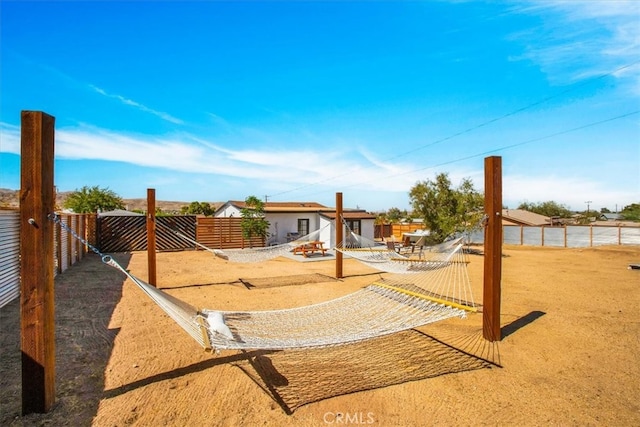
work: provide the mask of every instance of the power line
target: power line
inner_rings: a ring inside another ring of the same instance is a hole
[[[596,126],[606,123],[624,118],[640,113],[640,109],[630,112],[598,121],[585,124],[580,126],[539,137],[508,145],[467,156],[461,157],[448,161],[408,171],[393,175],[388,175],[375,180],[393,178],[418,172],[471,159],[488,155],[544,140]],[[366,184],[375,181],[373,180],[363,181],[341,187],[343,188],[349,188]],[[322,191],[314,194],[322,193],[326,191]]]
[[[441,143],[448,141],[457,137],[474,131],[499,121],[515,115],[560,97],[575,90],[640,63],[640,60],[638,60],[622,66],[614,70],[591,78],[581,83],[577,83],[571,87],[554,95],[548,96],[537,101],[502,115],[448,136],[399,154],[388,159],[390,161]],[[353,174],[353,171],[349,171],[342,174],[334,176],[267,196],[271,198],[296,191],[298,191]],[[463,160],[461,159],[430,167],[430,168],[448,164]],[[602,123],[617,119],[614,118],[595,123]],[[490,153],[501,150],[501,149],[487,151],[486,153]],[[400,176],[407,173],[403,173],[395,176]],[[425,169],[420,169],[412,172],[420,171]],[[547,137],[558,136],[555,134]],[[468,158],[478,157],[475,155]],[[627,117],[624,115],[618,118]],[[534,141],[525,142],[525,143],[534,142]],[[507,149],[512,147],[502,148]]]

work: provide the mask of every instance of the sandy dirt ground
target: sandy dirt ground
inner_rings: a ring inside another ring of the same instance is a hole
[[[99,257],[90,255],[56,279],[56,404],[48,414],[21,415],[21,396],[18,300],[1,309],[0,426],[260,426],[378,425],[383,426],[475,425],[610,425],[625,426],[640,425],[640,270],[627,269],[630,263],[640,263],[640,248],[620,246],[577,249],[504,246],[501,319],[503,340],[497,345],[481,339],[481,313],[359,343],[329,348],[271,352],[267,351],[207,353],[121,273],[101,263]],[[214,309],[257,310],[294,307],[327,300],[355,291],[379,278],[380,273],[354,260],[345,258],[343,279],[335,280],[335,263],[331,255],[320,261],[302,262],[283,257],[256,264],[235,264],[212,257],[206,250],[157,254],[159,288],[195,306]],[[117,254],[115,259],[137,276],[146,280],[147,253]],[[481,302],[483,255],[472,253],[468,267],[477,300]]]

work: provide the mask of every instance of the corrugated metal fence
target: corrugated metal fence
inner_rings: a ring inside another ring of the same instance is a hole
[[[0,308],[19,296],[20,286],[19,241],[19,211],[15,210],[10,211],[6,210],[0,210]]]
[[[0,308],[19,296],[20,288],[20,263],[19,259],[20,249],[20,215],[19,210],[0,210]],[[82,259],[87,252],[87,248],[78,240],[69,236],[69,232],[58,223],[54,228],[54,275],[61,274],[72,265]],[[95,228],[91,226],[93,215],[85,214],[61,214],[60,220],[75,233],[90,242],[94,241],[95,235]]]

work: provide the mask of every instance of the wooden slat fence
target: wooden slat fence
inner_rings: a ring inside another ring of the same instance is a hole
[[[392,229],[394,225],[390,224],[375,224],[374,227],[374,238],[377,239],[385,239],[385,240],[390,237],[393,233]]]
[[[211,217],[198,217],[196,240],[201,244],[210,248],[221,249],[231,249],[255,247],[265,247],[265,239],[256,237],[249,240],[243,238],[242,233],[241,222],[242,218],[238,217],[225,217],[221,218]]]
[[[394,240],[400,242],[403,238],[403,233],[409,233],[413,232],[417,230],[421,230],[423,227],[421,223],[395,223],[391,225],[391,233],[388,237],[394,236],[393,237]]]
[[[105,216],[98,217],[97,226],[97,232],[99,237],[98,246],[103,253],[140,251],[147,250],[146,216]],[[194,249],[196,245],[179,236],[173,231],[178,231],[194,241],[196,237],[196,217],[192,215],[186,216],[156,216],[156,250],[162,251]]]
[[[54,274],[61,274],[74,264],[80,261],[86,254],[89,249],[84,243],[75,237],[64,227],[58,223],[54,228]],[[74,233],[92,245],[95,245],[95,226],[96,214],[75,214],[63,213],[58,214],[61,222]]]

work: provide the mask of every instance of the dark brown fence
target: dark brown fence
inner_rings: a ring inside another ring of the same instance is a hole
[[[192,241],[213,249],[230,249],[256,247],[264,247],[265,241],[261,238],[244,239],[242,235],[241,218],[237,217],[214,218],[210,217],[181,216],[156,216],[156,250],[163,251],[198,249],[197,245]],[[147,250],[146,216],[99,216],[96,222],[96,245],[103,253],[118,252],[142,251]],[[176,233],[184,234],[188,239],[182,237]]]
[[[392,228],[392,224],[375,224],[374,227],[374,238],[379,239],[385,239],[389,237],[393,234]]]
[[[147,250],[146,216],[98,216],[97,226],[99,239],[98,246],[103,253],[141,251]],[[196,238],[196,216],[157,216],[156,221],[156,250],[161,251],[195,249],[195,244],[175,234],[178,232],[193,240]]]

